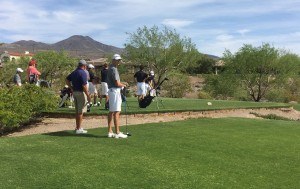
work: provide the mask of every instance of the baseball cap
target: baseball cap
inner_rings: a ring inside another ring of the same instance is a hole
[[[121,60],[122,59],[120,55],[118,54],[114,54],[112,58],[114,60]]]
[[[150,75],[153,76],[154,76],[154,71],[150,71]]]
[[[89,63],[88,68],[94,69],[92,68],[96,68],[91,64],[90,65]]]
[[[33,59],[29,61],[29,66],[31,66],[37,64],[37,61],[34,59]]]
[[[24,71],[20,68],[17,68],[16,71],[18,72],[22,72]]]
[[[78,63],[78,65],[87,65],[86,61],[82,59],[82,61],[81,59]]]

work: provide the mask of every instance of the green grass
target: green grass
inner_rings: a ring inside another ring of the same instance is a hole
[[[293,108],[298,111],[300,111],[300,104],[292,104]]]
[[[127,139],[112,139],[106,138],[106,128],[91,129],[87,135],[74,135],[73,131],[66,131],[46,134],[12,138],[0,138],[1,163],[0,180],[1,188],[131,188],[247,188],[299,188],[300,184],[300,127],[298,122],[294,121],[268,120],[258,120],[235,118],[209,119],[205,118],[165,123],[146,124],[127,127],[133,136]]]
[[[136,98],[127,98],[127,106],[126,110],[128,114],[137,114],[135,113],[143,114],[157,112],[171,112],[194,111],[204,111],[225,109],[256,108],[269,108],[288,107],[293,106],[290,104],[281,103],[259,102],[238,101],[218,100],[189,99],[167,98],[160,98],[162,102],[155,98],[156,101],[152,102],[147,108],[139,108],[138,103]],[[46,114],[51,116],[51,114],[55,114],[56,117],[58,113],[64,115],[69,114],[73,114],[75,110],[70,108],[60,108],[53,112],[47,112]],[[91,111],[85,115],[100,115],[107,114],[107,111],[102,107],[92,107]],[[123,113],[125,109],[124,102],[122,106]],[[207,105],[207,102],[212,102],[212,105],[210,106]]]

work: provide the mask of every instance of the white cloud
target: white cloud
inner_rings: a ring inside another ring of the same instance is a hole
[[[172,19],[166,19],[164,20],[163,20],[162,24],[167,25],[165,26],[170,26],[174,28],[180,28],[188,26],[194,23],[193,21],[188,20]]]
[[[219,41],[223,42],[232,40],[234,37],[234,36],[226,34],[224,34],[216,36],[216,40]]]
[[[111,45],[122,47],[126,40],[126,36],[125,32],[135,32],[138,27],[158,25],[163,24],[176,29],[178,33],[182,36],[190,37],[197,46],[201,52],[222,55],[225,49],[229,49],[233,52],[237,50],[244,44],[260,45],[264,42],[273,44],[277,47],[290,48],[291,51],[295,51],[300,55],[300,44],[299,37],[300,25],[298,24],[300,17],[300,0],[277,1],[267,0],[263,1],[243,0],[228,0],[224,1],[218,0],[188,0],[184,1],[180,0],[165,1],[157,0],[87,0],[62,1],[54,0],[37,1],[39,0],[24,1],[14,0],[4,1],[0,2],[1,11],[0,14],[0,42],[12,42],[23,39],[30,40],[30,39],[47,43],[53,43],[76,34],[81,35],[87,35],[98,41]]]
[[[236,32],[242,35],[246,34],[247,33],[251,31],[248,29],[243,29],[239,30]]]

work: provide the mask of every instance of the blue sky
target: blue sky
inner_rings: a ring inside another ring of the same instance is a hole
[[[0,42],[11,43],[20,40],[33,40],[39,42],[50,43],[54,43],[67,38],[73,35],[78,35],[89,36],[98,41],[108,45],[112,45],[118,47],[123,47],[129,37],[126,33],[134,33],[138,27],[158,25],[160,27],[165,25],[176,30],[181,36],[189,37],[201,53],[222,56],[225,49],[229,50],[234,53],[245,44],[251,44],[258,47],[264,43],[269,43],[276,48],[287,50],[291,52],[300,55],[300,0],[178,0],[167,1],[159,0],[32,0],[28,1],[12,0],[0,0]]]

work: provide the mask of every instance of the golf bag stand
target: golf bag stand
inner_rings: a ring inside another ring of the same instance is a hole
[[[155,97],[155,96],[152,96],[149,94],[145,96],[144,99],[140,100],[139,103],[139,107],[141,108],[145,108],[150,105],[152,101]],[[160,87],[164,81],[168,80],[168,78],[165,78],[154,88],[157,92],[157,89],[160,89]],[[157,107],[159,110],[158,104],[158,102],[159,100],[162,105],[164,108],[164,106],[161,99],[158,98],[157,103]],[[156,93],[156,95],[157,97],[158,93]]]
[[[163,101],[159,95],[159,93],[157,93],[156,96],[156,101],[157,109],[159,109],[159,102],[161,104],[164,109],[165,107],[163,103]]]

